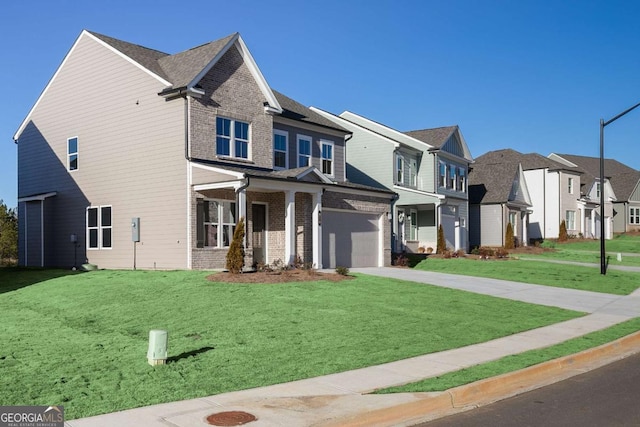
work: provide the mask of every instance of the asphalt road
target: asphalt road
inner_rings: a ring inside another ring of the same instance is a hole
[[[489,405],[466,412],[419,425],[423,427],[508,426],[548,426],[595,426],[599,427],[620,426],[640,426],[640,353],[592,371],[549,386]]]

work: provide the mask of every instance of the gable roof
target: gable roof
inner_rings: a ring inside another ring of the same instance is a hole
[[[469,174],[469,204],[500,204],[512,202],[512,191],[515,182],[518,182],[524,193],[525,204],[531,206],[528,193],[526,186],[526,182],[520,179],[521,169],[521,164],[501,163],[487,163],[477,160],[470,169]]]
[[[618,200],[628,200],[640,181],[640,171],[632,168],[614,159],[604,159],[604,164],[605,178],[608,178],[615,194]],[[591,157],[565,154],[561,154],[551,153],[576,165],[585,171],[585,176],[592,182],[598,181],[600,177],[600,161],[599,157]]]
[[[313,110],[275,90],[272,90],[282,108],[282,113],[280,116],[293,120],[313,124],[347,133],[352,133],[348,130]]]
[[[435,148],[441,148],[448,140],[455,131],[459,129],[457,125],[453,126],[449,126],[430,129],[415,130],[404,132],[406,134]]]
[[[579,167],[572,167],[553,160],[536,153],[528,153],[524,154],[512,149],[502,149],[488,152],[476,158],[476,162],[492,164],[498,165],[504,163],[512,165],[521,164],[524,171],[525,170],[548,169],[553,171],[558,170],[564,170],[580,174],[584,172]]]
[[[13,139],[17,140],[28,122],[33,112],[81,40],[87,37],[112,51],[153,77],[166,86],[160,95],[169,95],[184,89],[193,89],[204,76],[233,45],[238,49],[244,61],[266,99],[265,110],[278,114],[282,113],[282,109],[238,32],[221,39],[172,55],[94,32],[83,30],[42,92],[14,135]]]

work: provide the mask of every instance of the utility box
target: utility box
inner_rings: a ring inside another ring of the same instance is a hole
[[[132,241],[135,242],[139,242],[140,240],[140,218],[138,217],[133,217],[131,221]]]
[[[148,363],[153,366],[166,364],[167,356],[168,332],[164,330],[151,330],[149,333],[149,344],[147,356]]]

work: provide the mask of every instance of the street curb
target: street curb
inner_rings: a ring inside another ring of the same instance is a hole
[[[342,419],[332,421],[324,426],[360,427],[369,426],[408,426],[433,420],[501,400],[545,386],[589,371],[640,352],[640,331],[609,343],[571,355],[548,361],[517,371],[482,380],[437,393],[412,393],[420,400],[392,407],[355,415]]]

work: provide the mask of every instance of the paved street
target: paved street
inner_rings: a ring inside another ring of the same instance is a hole
[[[593,371],[490,405],[428,423],[420,424],[419,427],[472,427],[485,426],[500,427],[523,426],[539,427],[561,426],[565,427],[576,426],[640,426],[640,406],[637,401],[640,394],[640,353]]]

